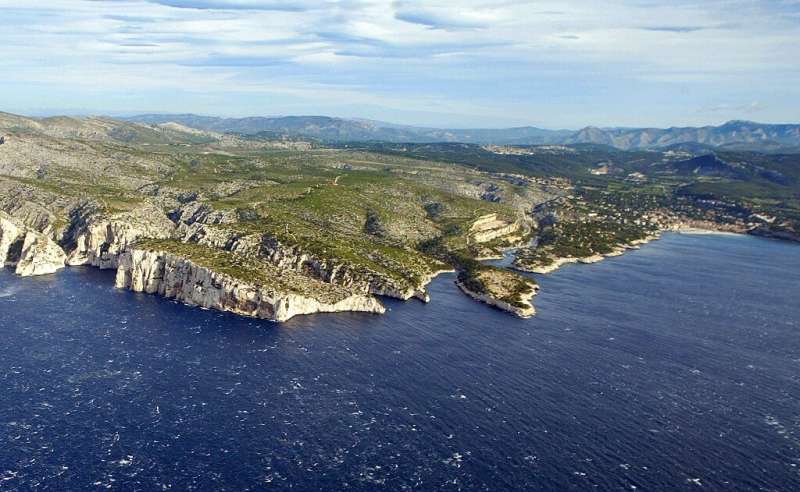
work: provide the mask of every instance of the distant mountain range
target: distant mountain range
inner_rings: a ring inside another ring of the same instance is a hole
[[[173,122],[200,130],[248,135],[267,135],[311,139],[327,142],[350,142],[381,141],[397,143],[425,143],[452,142],[495,145],[602,144],[625,150],[661,149],[673,146],[704,146],[734,150],[747,150],[773,152],[800,152],[800,124],[764,124],[747,121],[730,121],[720,126],[656,128],[609,128],[587,127],[580,130],[549,130],[532,127],[520,127],[501,129],[440,129],[399,125],[377,121],[316,116],[224,118],[186,114],[147,114],[125,118],[129,121],[154,125]]]

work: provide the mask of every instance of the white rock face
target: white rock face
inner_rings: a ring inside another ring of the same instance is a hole
[[[383,274],[347,263],[313,256],[304,252],[298,247],[285,245],[272,238],[264,237],[260,247],[260,256],[281,267],[301,272],[311,273],[322,281],[369,294],[385,296],[405,300],[416,298],[426,302],[430,299],[425,287],[439,272],[435,272],[425,276],[416,284],[409,281],[402,281]]]
[[[67,261],[69,265],[90,265],[105,269],[116,268],[118,255],[134,240],[141,236],[128,225],[114,221],[108,222],[90,223],[77,239],[76,248],[71,252]]]
[[[290,292],[279,292],[230,277],[213,271],[184,258],[167,253],[134,249],[124,252],[119,259],[115,285],[119,288],[125,288],[138,292],[157,294],[178,300],[190,305],[231,312],[242,315],[277,321],[285,321],[297,315],[330,312],[354,311],[374,313],[382,313],[386,310],[377,299],[368,295],[354,294],[336,301],[328,302]]]
[[[94,213],[96,209],[88,206],[75,210],[61,240],[67,246],[63,249],[49,236],[36,231],[4,212],[0,212],[0,266],[15,266],[19,275],[27,276],[53,273],[67,265],[91,265],[104,269],[117,268],[116,283],[118,287],[166,296],[193,305],[276,321],[284,321],[301,314],[350,311],[382,313],[386,310],[374,295],[383,295],[404,299],[415,297],[427,302],[429,298],[424,287],[439,271],[426,275],[416,285],[348,264],[314,257],[299,250],[260,236],[241,236],[227,231],[223,232],[201,222],[183,223],[177,228],[160,210],[146,206],[127,214],[108,217]],[[175,233],[184,240],[249,257],[264,259],[282,271],[305,275],[322,283],[320,290],[297,291],[293,288],[284,292],[230,277],[176,255],[136,249],[135,242],[145,238],[166,238]]]
[[[133,243],[142,238],[167,238],[174,228],[174,224],[167,219],[162,212],[154,209],[143,208],[133,213],[112,218],[90,218],[84,226],[79,228],[74,239],[75,247],[70,252],[66,263],[71,266],[80,265],[91,265],[103,269],[117,269],[119,256]]]
[[[5,213],[0,212],[0,268],[7,266],[16,266],[15,273],[22,276],[29,276],[49,274],[65,267],[66,256],[61,248],[49,237],[26,227],[13,219]]]
[[[14,249],[20,247],[19,241],[24,237],[24,228],[12,221],[9,216],[4,213],[0,212],[0,269],[9,264],[15,264],[18,259],[13,256],[20,254]]]
[[[28,231],[25,236],[20,258],[17,264],[15,273],[21,276],[31,276],[51,274],[65,267],[66,256],[63,250],[50,238],[42,234],[31,231]]]
[[[492,223],[486,225],[493,228],[484,229],[480,229],[471,234],[472,240],[477,243],[486,243],[498,238],[507,236],[517,232],[520,230],[520,226],[518,222],[509,223],[501,221],[496,221]]]
[[[357,267],[349,263],[318,257],[307,253],[297,246],[285,244],[271,237],[239,236],[229,231],[222,231],[203,223],[196,222],[188,225],[183,223],[177,228],[178,234],[184,241],[262,258],[281,268],[309,274],[324,282],[336,285],[358,292],[395,298],[403,300],[416,298],[428,303],[429,297],[425,287],[440,271],[423,276],[417,284],[392,278],[388,275]]]

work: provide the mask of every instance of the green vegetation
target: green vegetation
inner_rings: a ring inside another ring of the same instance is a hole
[[[658,193],[642,193],[628,190],[612,192],[593,188],[578,188],[575,195],[540,207],[537,211],[539,226],[536,247],[520,249],[517,254],[514,266],[526,270],[535,270],[548,267],[560,258],[586,259],[600,255],[610,255],[624,247],[644,240],[658,231],[660,227],[655,217],[647,213],[656,209],[661,197]]]
[[[518,308],[524,309],[530,307],[529,299],[533,296],[537,283],[532,279],[523,277],[506,269],[487,265],[467,258],[460,258],[459,264],[458,281],[468,290],[479,295],[484,295]]]
[[[775,154],[711,149],[703,146],[679,146],[661,151],[625,151],[602,145],[586,144],[563,146],[522,146],[495,148],[464,144],[410,144],[371,143],[360,144],[360,148],[393,156],[404,156],[443,162],[451,162],[493,173],[509,173],[537,177],[565,177],[579,187],[599,189],[614,193],[635,190],[641,195],[659,193],[662,208],[671,210],[681,217],[720,223],[745,229],[788,231],[796,236],[800,233],[800,154]],[[753,221],[753,216],[764,216],[774,219],[767,223],[757,220]]]
[[[460,144],[417,144],[371,143],[330,147],[285,140],[267,134],[244,137],[197,132],[175,125],[147,126],[102,119],[55,118],[33,123],[11,116],[5,124],[14,131],[0,154],[0,210],[21,210],[31,222],[58,225],[59,232],[72,228],[73,212],[87,204],[104,217],[128,218],[143,210],[145,223],[155,213],[176,240],[140,242],[140,247],[155,248],[189,259],[224,275],[283,291],[309,293],[313,290],[337,296],[364,290],[365,283],[388,291],[419,292],[433,273],[449,267],[457,269],[459,281],[468,289],[523,308],[535,286],[529,279],[506,269],[487,266],[475,260],[519,247],[515,266],[523,270],[546,267],[559,258],[583,259],[617,252],[625,245],[639,242],[678,221],[796,239],[800,217],[800,157],[709,150],[624,151],[601,145],[495,147]],[[236,241],[248,243],[241,250],[233,246]]]
[[[190,261],[199,266],[248,284],[276,293],[292,293],[335,303],[351,294],[346,290],[291,271],[282,270],[265,261],[236,254],[229,251],[173,240],[163,240],[149,239],[137,242],[135,248],[143,250],[170,254]]]

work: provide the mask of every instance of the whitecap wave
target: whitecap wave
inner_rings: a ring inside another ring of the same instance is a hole
[[[18,288],[14,288],[10,287],[8,288],[0,289],[0,298],[13,297],[19,290]]]

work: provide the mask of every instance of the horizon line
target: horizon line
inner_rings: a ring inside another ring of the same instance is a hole
[[[646,126],[604,126],[589,124],[574,128],[561,128],[542,126],[533,124],[483,127],[434,126],[421,124],[395,123],[390,121],[354,116],[341,116],[326,114],[285,114],[234,116],[224,116],[216,114],[185,112],[132,111],[116,112],[52,111],[48,110],[26,114],[5,111],[0,108],[0,112],[16,116],[37,119],[60,117],[128,119],[147,116],[192,116],[233,120],[254,119],[259,118],[268,119],[291,118],[327,118],[348,121],[366,121],[378,124],[385,124],[400,127],[435,130],[456,130],[460,131],[495,130],[507,130],[529,128],[554,132],[570,131],[575,132],[594,128],[604,130],[663,130],[689,128],[719,127],[733,123],[747,123],[759,125],[780,126],[800,126],[800,122],[765,122],[739,118],[729,119],[716,124],[694,125]]]

